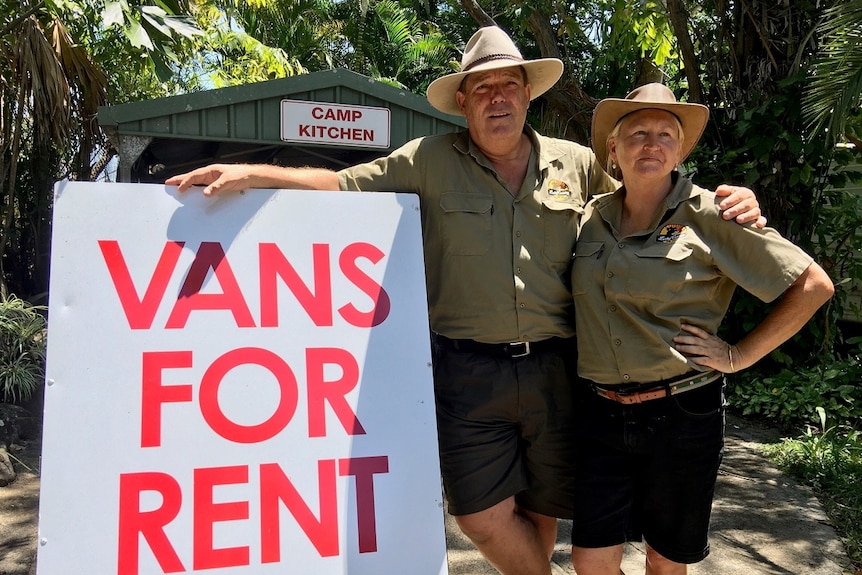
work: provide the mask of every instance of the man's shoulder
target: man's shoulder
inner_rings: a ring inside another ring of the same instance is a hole
[[[582,158],[591,162],[593,157],[593,153],[591,148],[571,140],[542,135],[535,131],[535,136],[539,144],[543,154],[554,157],[561,157],[566,156],[578,158]]]
[[[378,161],[393,161],[408,158],[414,162],[419,162],[432,160],[441,155],[445,155],[446,151],[451,151],[464,137],[464,132],[453,132],[443,134],[423,136],[412,139],[403,144]]]
[[[465,130],[463,131],[450,132],[441,134],[429,135],[418,137],[411,141],[413,143],[417,146],[427,147],[442,146],[451,146],[457,142],[469,140],[468,132]]]

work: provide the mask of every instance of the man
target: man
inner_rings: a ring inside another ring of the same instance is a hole
[[[558,518],[571,518],[572,448],[572,386],[575,356],[572,301],[567,279],[579,215],[588,196],[614,190],[618,183],[605,174],[588,148],[566,141],[542,137],[525,124],[529,102],[551,88],[564,71],[558,59],[524,60],[511,39],[497,26],[480,29],[465,46],[461,71],[435,80],[426,91],[429,102],[443,112],[466,116],[468,132],[415,139],[384,158],[336,172],[323,169],[251,165],[213,165],[171,178],[166,183],[183,189],[202,184],[206,195],[256,188],[286,188],[415,192],[420,196],[431,328],[434,335],[434,374],[442,475],[449,509],[464,532],[499,572],[514,575],[549,575]],[[745,222],[757,220],[760,213],[751,190],[724,187],[725,218]]]

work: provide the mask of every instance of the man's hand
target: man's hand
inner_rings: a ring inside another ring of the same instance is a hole
[[[759,228],[765,227],[767,222],[766,217],[762,215],[757,199],[753,191],[749,188],[722,184],[715,189],[716,196],[723,197],[718,207],[723,211],[722,216],[725,220],[735,219],[738,224],[747,224],[752,223]]]
[[[254,179],[253,166],[246,164],[212,164],[186,173],[177,175],[167,179],[164,184],[178,186],[178,191],[183,192],[194,186],[204,185],[203,195],[207,196],[234,191],[240,191],[254,187]]]
[[[192,186],[205,185],[203,192],[205,196],[241,191],[255,188],[268,189],[339,190],[339,175],[331,169],[304,167],[300,168],[284,167],[268,164],[212,164],[187,173],[174,176],[166,180],[166,185],[177,185],[179,191],[183,192]]]

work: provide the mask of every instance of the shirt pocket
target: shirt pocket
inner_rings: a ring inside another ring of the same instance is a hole
[[[489,252],[492,237],[492,230],[491,217],[493,213],[493,200],[491,196],[459,192],[446,192],[440,196],[440,207],[443,213],[442,222],[442,234],[445,253],[449,255],[483,255]]]
[[[579,218],[584,212],[583,207],[577,204],[561,202],[545,198],[542,202],[542,215],[544,238],[544,254],[547,260],[554,263],[568,263],[571,259],[577,235],[577,229]]]
[[[604,264],[602,257],[604,249],[604,242],[577,241],[572,259],[571,283],[573,296],[584,295],[598,285],[600,278],[603,274]]]
[[[626,283],[626,291],[630,296],[640,299],[665,299],[681,290],[686,283],[692,279],[693,268],[695,264],[694,251],[693,247],[685,242],[659,243],[643,248],[635,253],[637,259],[629,271]]]

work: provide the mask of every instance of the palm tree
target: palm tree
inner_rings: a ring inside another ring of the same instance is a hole
[[[23,269],[35,265],[33,253],[7,254],[10,244],[36,249],[47,246],[47,211],[51,195],[50,181],[38,182],[44,185],[37,191],[33,186],[38,179],[49,180],[56,176],[56,160],[72,134],[74,118],[93,118],[99,105],[104,103],[107,81],[105,76],[92,62],[79,44],[72,40],[60,19],[36,5],[17,18],[3,20],[8,22],[0,34],[0,67],[3,71],[0,87],[0,105],[2,117],[0,128],[0,201],[2,205],[2,226],[0,230],[0,297],[5,298],[8,292],[6,272],[20,273]],[[95,135],[90,123],[81,122],[82,131],[73,136],[92,148]],[[45,165],[39,170],[31,170],[33,163],[47,160],[55,166]],[[26,174],[21,172],[22,162],[26,165]],[[21,186],[25,175],[29,185]]]
[[[853,111],[858,110],[862,96],[862,0],[840,0],[823,12],[816,33],[822,40],[820,55],[815,62],[810,83],[803,96],[803,109],[807,119],[817,134],[822,134],[833,143],[846,136],[855,143],[858,149],[862,149],[862,142],[846,131],[847,123]]]
[[[109,144],[95,122],[98,107],[107,102],[110,80],[100,64],[111,65],[124,60],[131,69],[140,65],[140,55],[149,55],[150,69],[157,73],[169,67],[166,63],[173,56],[177,38],[197,34],[187,15],[169,13],[159,6],[170,6],[178,10],[188,10],[188,0],[162,0],[159,5],[107,0],[82,3],[66,3],[47,0],[0,3],[0,182],[0,298],[5,298],[11,290],[29,298],[43,296],[47,288],[49,229],[53,182],[64,178],[90,181],[111,153]],[[118,70],[111,76],[126,77]]]
[[[423,94],[430,82],[441,75],[452,71],[450,62],[460,60],[458,50],[433,22],[420,18],[416,11],[395,0],[378,0],[369,3],[367,12],[361,13],[363,7],[349,2],[340,6],[339,15],[343,24],[344,35],[351,40],[351,49],[341,54],[343,65],[394,86]]]

